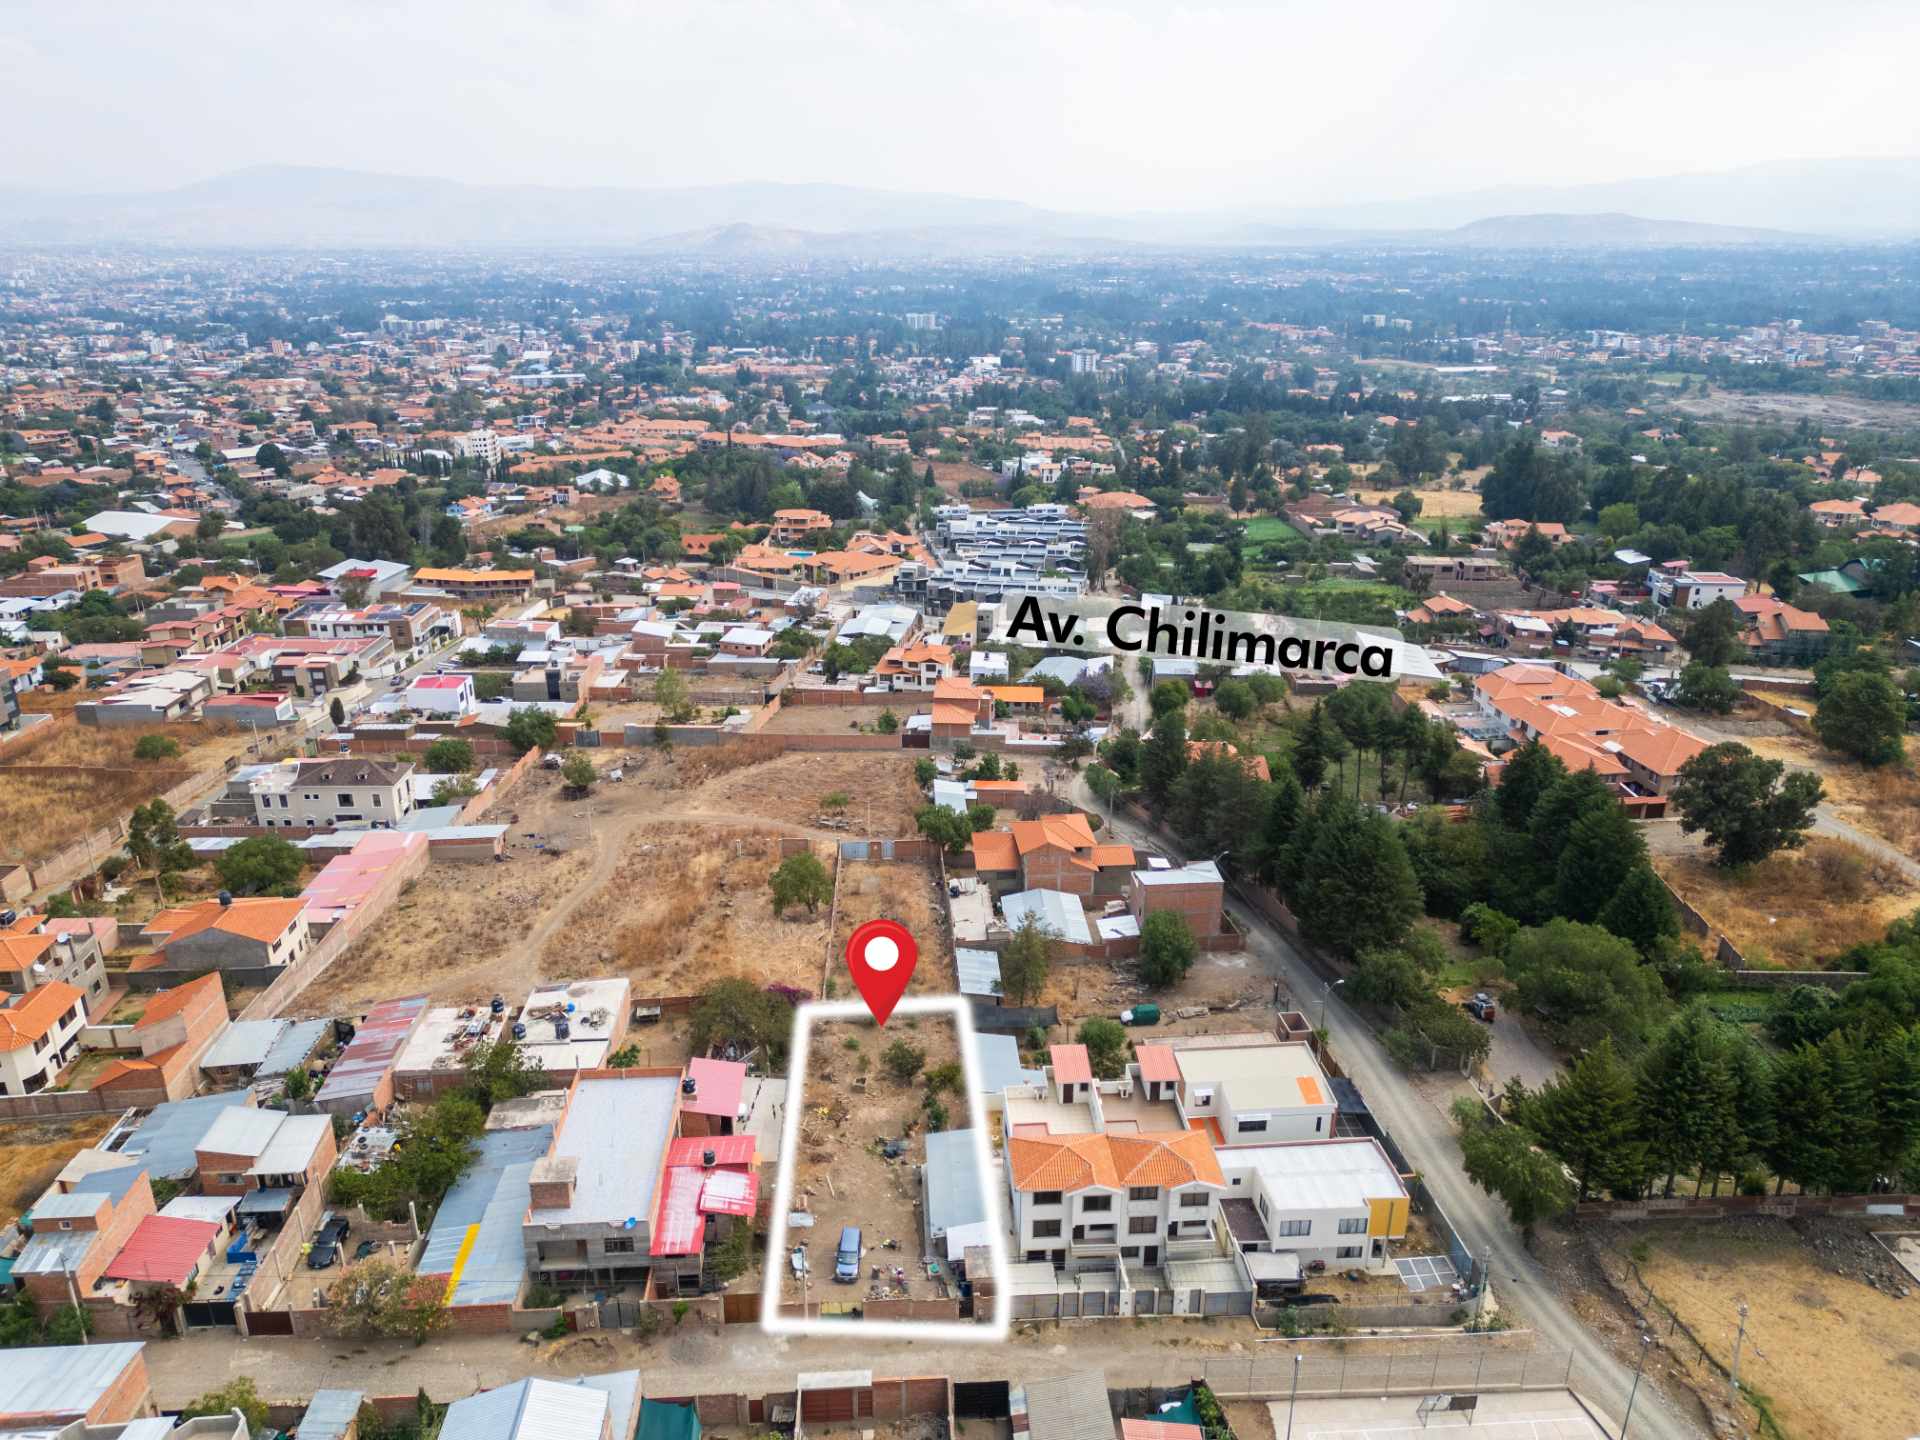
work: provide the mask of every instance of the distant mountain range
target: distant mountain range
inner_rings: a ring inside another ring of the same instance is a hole
[[[1118,248],[1398,245],[1491,248],[1778,245],[1920,236],[1920,160],[1841,160],[1572,187],[1520,187],[1339,207],[1291,208],[1276,204],[1200,213],[1091,214],[1046,209],[1011,201],[822,184],[749,183],[679,188],[497,186],[312,167],[255,167],[169,190],[135,194],[74,194],[0,186],[0,243],[115,243],[266,248],[437,247],[616,247],[666,255],[789,258],[1085,252]]]

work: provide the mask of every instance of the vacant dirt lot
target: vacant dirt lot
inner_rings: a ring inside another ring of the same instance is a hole
[[[1854,1437],[1908,1435],[1920,1430],[1920,1329],[1912,1299],[1899,1300],[1846,1274],[1873,1243],[1864,1230],[1818,1221],[1818,1250],[1781,1220],[1743,1220],[1729,1223],[1635,1227],[1622,1238],[1647,1248],[1636,1251],[1645,1280],[1723,1366],[1730,1362],[1740,1303],[1749,1307],[1742,1371],[1743,1383],[1768,1398],[1784,1432],[1800,1440],[1850,1440]],[[1671,1350],[1691,1350],[1683,1340],[1664,1342]]]
[[[913,779],[915,756],[902,753],[852,753],[790,754],[726,774],[704,784],[688,798],[684,812],[691,816],[746,816],[805,827],[818,827],[828,820],[847,824],[852,836],[897,837],[915,834],[914,812],[927,801]]]
[[[1883,429],[1905,429],[1920,423],[1920,405],[1903,402],[1870,400],[1841,396],[1766,394],[1745,394],[1716,390],[1705,396],[1690,396],[1670,401],[1672,410],[1708,419],[1734,419],[1770,424],[1788,424],[1804,417],[1824,427]]]
[[[838,914],[831,953],[834,993],[844,997],[854,992],[844,961],[845,944],[855,928],[871,919],[886,918],[899,922],[915,937],[919,950],[917,966],[907,994],[954,994],[957,982],[945,902],[933,870],[916,862],[846,861],[840,867],[836,900]]]
[[[104,1113],[57,1121],[11,1123],[0,1127],[0,1221],[11,1222],[33,1203],[76,1151],[98,1139],[110,1129],[117,1115]]]
[[[1481,500],[1477,489],[1448,490],[1450,489],[1416,489],[1413,493],[1423,502],[1418,518],[1481,518]],[[1364,503],[1376,505],[1391,505],[1397,491],[1367,491],[1356,490],[1355,495]]]
[[[68,712],[42,726],[46,738],[30,737],[9,747],[0,761],[0,860],[38,861],[62,849],[84,834],[125,817],[130,810],[200,772],[221,767],[229,756],[245,751],[245,740],[231,733],[209,733],[207,726],[184,724],[156,727],[152,731],[106,730],[80,726]],[[181,754],[158,763],[135,761],[133,745],[146,733],[162,734],[180,746]]]
[[[549,941],[540,966],[546,975],[625,974],[631,981],[635,998],[692,995],[730,974],[818,993],[826,949],[826,905],[813,917],[800,907],[775,917],[767,879],[780,862],[780,837],[766,832],[675,823],[643,828],[625,839],[622,857],[608,880],[578,905],[567,925]],[[819,846],[823,863],[831,869],[831,854]]]
[[[822,1303],[903,1294],[929,1299],[941,1294],[927,1275],[923,1257],[919,1169],[926,1159],[924,1135],[928,1127],[926,1073],[959,1062],[957,1029],[949,1017],[902,1015],[882,1030],[866,1020],[823,1022],[812,1029],[796,1154],[782,1160],[794,1165],[794,1209],[806,1209],[816,1217],[812,1230],[789,1230],[789,1246],[806,1243],[811,1271],[805,1297]],[[860,1225],[866,1250],[859,1284],[838,1286],[833,1279],[834,1252],[842,1226]],[[887,1074],[883,1056],[897,1042],[924,1051],[924,1069],[904,1085]],[[970,1112],[964,1085],[941,1096],[952,1129],[967,1124]],[[782,1256],[784,1293],[795,1302],[803,1298],[801,1283]],[[905,1138],[907,1151],[894,1161],[883,1158],[880,1141]],[[904,1283],[896,1283],[890,1272],[895,1265],[904,1269]],[[871,1277],[875,1265],[884,1267],[881,1281]]]
[[[814,704],[785,706],[763,727],[761,734],[805,734],[816,735],[850,733],[863,730],[871,732],[884,712],[889,710],[900,720],[920,709],[930,708],[930,697],[909,694],[900,694],[880,703],[856,705]]]
[[[1696,848],[1663,854],[1664,845],[1653,845],[1655,868],[1753,964],[1813,969],[1854,945],[1882,938],[1889,923],[1912,912],[1920,900],[1920,890],[1894,865],[1836,838],[1814,837],[1798,852],[1781,852],[1736,874],[1718,866]],[[1677,827],[1659,827],[1648,839],[1677,837]]]

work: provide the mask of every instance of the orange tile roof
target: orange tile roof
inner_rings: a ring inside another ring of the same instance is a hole
[[[53,947],[52,935],[10,935],[0,935],[0,969],[26,971]]]
[[[966,706],[954,704],[935,703],[932,708],[932,720],[937,724],[973,725],[977,712]]]
[[[1073,851],[1093,849],[1096,843],[1086,818],[1079,813],[1048,815],[1035,820],[1015,821],[1011,828],[1012,836],[1021,856],[1043,847],[1052,846]]]
[[[55,981],[31,991],[0,1010],[0,1050],[11,1051],[25,1047],[47,1035],[66,1011],[82,999],[82,992],[65,982]]]
[[[1095,865],[1101,868],[1124,867],[1131,868],[1135,862],[1135,850],[1129,845],[1113,843],[1115,844],[1095,844],[1091,858]]]
[[[151,933],[165,932],[164,945],[209,928],[266,943],[281,937],[305,907],[305,899],[258,898],[236,899],[224,906],[217,900],[209,900],[190,907],[179,907],[156,914],[144,927]]]
[[[996,700],[1010,704],[1041,704],[1045,702],[1045,689],[1039,686],[1011,685],[989,685],[982,688]]]
[[[1022,1191],[1053,1190],[1073,1191],[1093,1186],[1114,1189],[1137,1185],[1170,1187],[1198,1183],[1224,1187],[1225,1182],[1208,1135],[1198,1130],[1126,1135],[1108,1134],[1016,1135],[1008,1141],[1008,1158],[1015,1188]]]
[[[1057,1044],[1050,1047],[1049,1056],[1056,1080],[1063,1083],[1092,1083],[1093,1076],[1088,1049],[1084,1044]]]
[[[139,1030],[172,1018],[211,992],[224,998],[220,977],[216,974],[209,974],[158,993],[145,1009],[133,1028]]]
[[[988,830],[977,832],[971,837],[971,846],[976,871],[1011,872],[1018,868],[1017,851],[1013,835],[1007,831]]]

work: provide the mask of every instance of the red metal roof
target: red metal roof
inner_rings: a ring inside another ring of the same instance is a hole
[[[702,1057],[690,1060],[686,1071],[695,1083],[694,1095],[683,1097],[681,1109],[699,1114],[736,1118],[747,1070],[746,1064]]]
[[[1181,1078],[1174,1052],[1170,1046],[1154,1044],[1136,1045],[1135,1057],[1140,1067],[1141,1078],[1146,1081],[1164,1081],[1177,1083]]]
[[[748,1135],[707,1137],[684,1137],[670,1142],[665,1163],[670,1167],[703,1165],[705,1151],[713,1151],[717,1166],[750,1166],[757,1160],[757,1147],[755,1137]]]
[[[1087,1046],[1079,1044],[1052,1045],[1049,1052],[1055,1080],[1062,1083],[1090,1083],[1093,1078]]]
[[[104,1273],[108,1278],[184,1286],[192,1277],[200,1260],[204,1257],[221,1227],[217,1223],[156,1214],[144,1217]]]

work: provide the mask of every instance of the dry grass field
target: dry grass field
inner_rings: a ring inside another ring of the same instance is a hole
[[[1698,852],[1652,855],[1657,871],[1755,966],[1811,968],[1854,945],[1881,939],[1888,925],[1920,906],[1920,892],[1898,868],[1840,840],[1817,836],[1799,851],[1781,852],[1738,873],[1722,869]]]
[[[218,767],[245,749],[245,739],[230,731],[210,731],[205,725],[177,724],[145,730],[104,730],[77,724],[69,712],[10,746],[0,758],[0,861],[40,861],[107,824],[124,820],[130,810],[202,771]],[[136,762],[131,751],[141,736],[150,733],[165,735],[181,746],[181,754],[161,762]]]
[[[1648,1226],[1635,1230],[1634,1239],[1646,1247],[1638,1267],[1650,1286],[1723,1366],[1730,1362],[1740,1303],[1749,1307],[1742,1371],[1745,1384],[1765,1396],[1784,1433],[1798,1440],[1839,1440],[1920,1433],[1920,1323],[1914,1319],[1912,1299],[1901,1300],[1823,1265],[1817,1252],[1782,1221],[1748,1221],[1737,1224]]]
[[[943,896],[933,870],[917,862],[848,861],[840,866],[836,895],[837,921],[833,941],[831,974],[835,992],[842,999],[855,993],[844,960],[845,944],[855,928],[871,919],[891,918],[907,928],[918,944],[918,962],[907,991],[908,995],[953,994],[958,983]]]
[[[111,1128],[118,1114],[103,1113],[60,1120],[13,1123],[0,1128],[0,1222],[11,1222],[36,1200],[76,1150],[94,1142]]]

